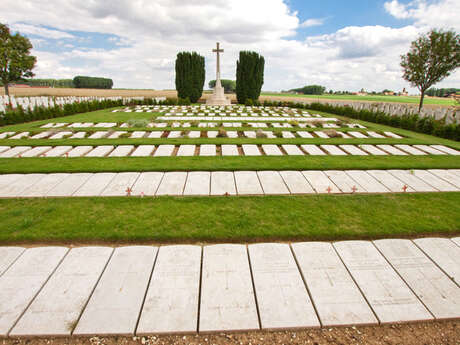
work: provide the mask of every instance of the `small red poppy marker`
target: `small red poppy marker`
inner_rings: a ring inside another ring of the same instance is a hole
[[[69,153],[67,151],[65,154],[66,159],[67,158],[68,158]]]
[[[329,187],[326,189],[328,193],[331,193],[332,189],[331,186],[327,186]]]
[[[408,188],[407,184],[406,186],[405,184],[402,188],[403,192],[406,192]]]
[[[357,191],[357,187],[354,185],[352,188],[352,193],[355,193]]]
[[[129,187],[128,186],[126,190],[127,196],[131,196],[132,189]]]

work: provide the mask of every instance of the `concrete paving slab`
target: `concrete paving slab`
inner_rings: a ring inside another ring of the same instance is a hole
[[[91,175],[89,179],[87,179],[85,183],[74,192],[73,196],[99,196],[109,183],[114,179],[117,174],[115,173],[96,173]]]
[[[282,147],[288,155],[305,155],[304,152],[301,151],[297,145],[284,144],[286,145],[282,145]]]
[[[147,137],[150,138],[161,138],[161,136],[162,136],[164,132],[162,131],[152,131],[152,133],[151,131]]]
[[[80,157],[85,155],[93,149],[93,146],[78,146],[74,147],[64,155],[66,155],[66,157]]]
[[[459,188],[454,185],[447,182],[441,178],[425,170],[413,170],[414,175],[428,184],[440,191],[446,192],[451,191],[460,191],[460,188]]]
[[[460,286],[460,248],[451,240],[444,238],[428,238],[423,238],[414,240],[414,243],[439,267],[453,280]]]
[[[190,139],[191,138],[200,138],[201,134],[201,131],[190,131],[188,135]]]
[[[65,155],[65,153],[70,151],[74,147],[70,146],[57,146],[46,152],[46,157],[59,157]]]
[[[74,331],[73,335],[134,335],[135,330],[145,296],[157,251],[157,247],[147,246],[131,246],[116,248],[95,289]]]
[[[150,284],[148,288],[137,331],[137,335],[156,333],[191,333],[197,331],[198,317],[199,291],[201,264],[201,256],[202,250],[200,246],[180,245],[164,246],[160,247],[153,272]]]
[[[154,157],[167,157],[171,156],[174,150],[175,146],[173,145],[159,145],[157,149],[154,153]]]
[[[363,145],[358,145],[360,148],[368,152],[373,155],[387,155],[389,154],[379,149],[373,145],[365,144],[361,144]]]
[[[155,195],[182,195],[187,176],[187,172],[165,172],[157,191]]]
[[[155,145],[138,145],[131,154],[130,156],[133,157],[146,157],[151,156],[155,148]]]
[[[11,183],[0,185],[0,197],[20,197],[24,191],[32,186],[37,183],[47,175],[45,174],[23,174],[17,177],[19,178],[14,178]]]
[[[227,131],[227,137],[230,138],[238,138],[238,132],[236,131]]]
[[[81,139],[86,137],[87,133],[87,132],[80,131],[82,132],[77,132],[73,134],[73,135],[68,138],[72,139]]]
[[[292,244],[292,249],[313,300],[320,319],[323,326],[340,326],[360,324],[377,324],[377,319],[331,244],[323,242],[305,242]]]
[[[99,196],[124,196],[128,195],[128,187],[130,190],[136,181],[140,174],[139,172],[123,172],[121,173],[117,173],[115,177],[111,180],[107,186],[102,192]]]
[[[420,150],[419,150],[412,146],[403,144],[398,144],[393,146],[412,155],[426,155],[428,154],[424,152]]]
[[[418,149],[426,152],[433,155],[446,155],[448,154],[442,151],[438,150],[428,145],[414,145],[412,146]]]
[[[347,155],[347,153],[339,148],[338,146],[334,145],[321,145],[319,146],[329,154],[332,155],[342,156]]]
[[[210,180],[211,176],[210,172],[203,172],[197,171],[195,172],[189,172],[187,178],[184,190],[183,195],[210,195]]]
[[[262,195],[263,191],[259,181],[257,173],[254,171],[235,171],[234,174],[236,187],[238,195]]]
[[[221,150],[222,156],[238,156],[239,154],[238,150],[237,145],[221,145]]]
[[[347,193],[363,193],[368,192],[363,187],[343,171],[339,170],[328,170],[324,172],[326,175],[342,192]]]
[[[346,173],[348,175],[369,193],[387,193],[391,191],[388,189],[365,171],[361,170],[347,170]]]
[[[341,242],[334,242],[334,246],[345,265],[366,298],[371,307],[379,319],[381,323],[386,323],[412,321],[430,320],[434,318],[427,310],[379,252],[371,242],[363,241],[345,241]]]
[[[16,247],[10,246],[8,247],[0,247],[0,276],[17,260],[20,255],[24,252],[25,248],[21,247]]]
[[[87,153],[85,157],[104,157],[108,155],[114,148],[114,146],[110,145],[102,145],[100,146],[96,146],[93,150],[88,153]]]
[[[339,189],[327,176],[324,172],[320,171],[302,171],[302,173],[309,183],[317,193],[342,193]]]
[[[133,145],[119,145],[107,156],[110,157],[125,157],[127,156],[133,151],[134,147]]]
[[[387,152],[391,154],[392,155],[408,155],[407,153],[400,150],[391,145],[381,144],[383,145],[376,145],[377,147],[378,148]]]
[[[146,132],[144,131],[133,131],[131,134],[130,138],[143,138],[145,136]]]
[[[73,329],[109,259],[114,248],[102,247],[80,247],[71,249],[59,266],[10,333],[11,336],[68,336],[72,333]]]
[[[428,169],[427,171],[441,178],[449,183],[454,185],[458,188],[460,188],[460,175],[458,175],[451,169],[452,170],[436,169]]]
[[[263,145],[261,145],[263,150],[267,156],[279,156],[284,154],[282,152],[277,145],[265,144]]]
[[[347,134],[353,137],[358,138],[369,138],[361,132],[354,131],[350,131],[348,132],[347,133]]]
[[[207,138],[216,138],[218,134],[218,131],[208,131],[206,132]]]
[[[61,131],[49,137],[48,139],[62,139],[66,137],[71,137],[69,136],[73,135],[73,132],[69,131]]]
[[[402,138],[400,135],[394,134],[396,133],[386,131],[386,132],[383,133],[386,135],[386,136],[399,139]]]
[[[460,317],[460,290],[456,284],[450,279],[410,240],[392,239],[374,241],[374,243],[379,250],[397,272],[429,310],[434,315],[436,319],[448,319]]]
[[[317,137],[322,138],[328,139],[329,137],[325,132],[321,131],[314,131],[314,133],[315,133]]]
[[[419,178],[415,176],[415,174],[409,170],[388,170],[389,174],[390,173],[394,176],[399,179],[407,185],[413,188],[415,191],[420,192],[433,192],[437,191],[436,189]]]
[[[51,174],[47,174],[42,177],[38,182],[30,186],[21,193],[21,197],[43,197],[53,188],[58,184],[62,182],[62,181],[70,175],[66,173],[53,173]]]
[[[301,148],[310,155],[326,155],[326,153],[319,148],[319,147],[315,145],[311,145],[303,144],[305,145],[301,145]]]
[[[256,138],[256,132],[254,131],[244,131],[244,136],[248,138]]]
[[[9,139],[22,139],[28,137],[30,133],[28,132],[21,132],[15,135],[10,137]]]
[[[384,138],[386,137],[382,135],[372,131],[368,131],[367,133],[370,137],[375,138]]]
[[[62,181],[49,191],[47,192],[46,196],[51,197],[61,197],[70,196],[74,194],[92,175],[91,173],[73,173],[68,176]]]
[[[282,131],[282,137],[285,138],[294,138],[296,137],[292,132],[286,131]]]
[[[216,145],[212,144],[208,144],[210,145],[200,145],[200,149],[199,154],[201,156],[216,156]]]
[[[0,278],[0,303],[1,307],[0,320],[0,336],[6,336],[44,284],[66,254],[69,249],[62,247],[53,247],[50,246],[46,247],[28,248]]]
[[[257,145],[245,144],[243,144],[242,147],[243,152],[245,156],[260,156],[261,154],[261,153]]]
[[[196,146],[194,145],[180,145],[178,150],[177,152],[177,156],[194,156]]]
[[[88,137],[88,139],[96,139],[105,138],[103,137],[107,136],[108,132],[106,131],[97,131],[95,132]]]
[[[153,196],[156,192],[163,177],[164,173],[162,172],[142,172],[139,176],[134,184],[132,188],[131,195],[134,196]]]
[[[404,192],[404,191],[403,187],[406,185],[407,189],[406,191],[409,192],[414,192],[415,190],[411,187],[407,185],[405,183],[388,172],[389,171],[383,170],[367,170],[366,172],[377,180],[392,192]]]
[[[21,178],[25,175],[23,174],[3,174],[5,175],[0,175],[0,198],[1,196],[1,190],[8,186],[12,183]]]
[[[291,194],[311,194],[316,193],[311,186],[305,178],[300,171],[280,171],[279,173],[283,179]]]
[[[259,329],[259,323],[248,258],[247,250],[245,245],[227,244],[204,246],[203,251],[201,297],[199,328],[199,332],[233,331],[254,330]]]
[[[268,329],[316,327],[320,326],[313,306],[289,246],[288,244],[274,243],[250,244],[248,248],[258,308],[260,316],[261,328]]]
[[[21,156],[22,157],[24,158],[29,157],[38,157],[44,154],[52,148],[51,146],[39,146],[31,149],[22,153]]]
[[[280,174],[276,171],[258,171],[257,174],[261,185],[265,195],[284,194],[290,194],[290,193],[283,179]]]
[[[29,146],[16,146],[14,147],[1,153],[0,154],[0,158],[9,158],[14,157],[23,153],[31,149],[31,147]]]
[[[357,155],[364,156],[369,154],[365,152],[354,145],[339,145],[340,149],[341,149],[347,152],[352,155]]]
[[[236,195],[236,191],[235,180],[233,172],[223,171],[217,171],[215,172],[211,172],[211,178],[210,195]]]
[[[460,247],[460,237],[454,237],[456,238],[451,238],[452,241]]]
[[[430,147],[439,151],[441,151],[451,155],[460,155],[460,151],[454,149],[443,145],[430,145]]]
[[[53,132],[46,131],[45,132],[41,132],[30,137],[32,139],[42,139],[48,137]]]
[[[114,132],[108,135],[107,138],[110,139],[114,139],[118,138],[122,135],[128,132],[124,131],[114,131]]]

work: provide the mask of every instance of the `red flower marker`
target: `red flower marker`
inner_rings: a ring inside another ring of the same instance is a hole
[[[128,186],[126,190],[127,196],[131,196],[132,190],[133,189],[129,187]]]
[[[327,186],[329,187],[326,189],[328,193],[331,193],[332,189],[331,186]]]
[[[355,193],[357,191],[357,187],[354,185],[352,188],[352,193]]]
[[[68,154],[70,153],[66,152],[65,155],[66,158],[68,158]]]
[[[403,192],[407,192],[408,186],[406,185],[405,184],[402,188]]]

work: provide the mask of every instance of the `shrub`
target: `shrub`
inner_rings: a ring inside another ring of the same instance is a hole
[[[267,138],[267,134],[262,131],[263,130],[259,129],[256,132],[256,138]]]
[[[150,122],[146,119],[129,119],[127,122],[128,126],[131,127],[140,128],[147,127],[149,123]]]
[[[328,129],[323,132],[331,138],[340,138],[342,137],[337,131],[332,129]]]
[[[227,131],[222,128],[219,128],[217,136],[218,137],[220,138],[227,137]]]

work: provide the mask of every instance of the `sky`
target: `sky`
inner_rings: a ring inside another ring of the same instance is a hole
[[[113,78],[115,88],[174,89],[174,62],[179,51],[195,51],[204,56],[206,61],[206,88],[209,80],[215,79],[215,54],[211,53],[217,41],[225,51],[221,56],[221,76],[225,79],[235,79],[236,67],[239,51],[246,50],[256,51],[265,57],[264,91],[280,91],[318,83],[328,89],[357,91],[363,88],[368,91],[388,89],[399,91],[405,88],[415,95],[419,91],[401,78],[400,55],[407,52],[412,41],[432,28],[460,30],[460,0],[323,0],[317,1],[295,0],[74,0],[1,0],[0,5],[0,22],[8,24],[11,30],[27,36],[33,44],[33,55],[37,56],[36,78],[72,78],[77,75],[86,75]],[[460,87],[460,70],[458,70],[435,87]]]

